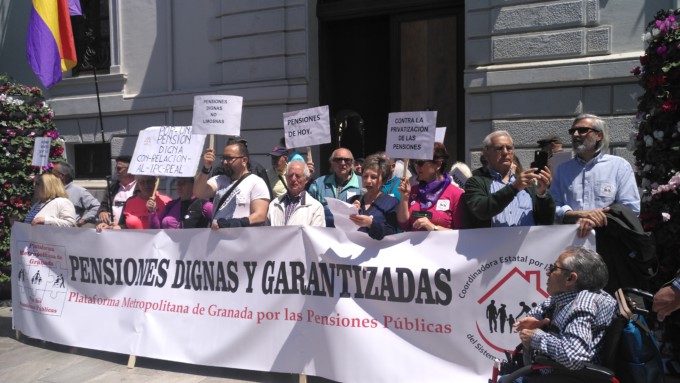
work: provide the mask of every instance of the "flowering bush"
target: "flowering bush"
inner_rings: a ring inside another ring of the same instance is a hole
[[[23,86],[15,83],[5,75],[0,75],[0,281],[9,280],[10,252],[11,217],[23,218],[30,209],[33,192],[33,180],[41,169],[31,166],[35,137],[52,137],[50,160],[61,156],[64,148],[54,123],[54,113],[45,101],[40,88]]]
[[[680,98],[680,10],[660,10],[648,25],[643,39],[646,43],[645,55],[640,57],[640,65],[630,71],[639,79],[639,83],[645,92],[638,99],[638,110],[637,119],[638,131],[633,143],[636,159],[637,171],[643,191],[642,195],[641,220],[646,230],[654,232],[657,242],[657,251],[662,263],[660,278],[668,278],[680,265],[680,198],[678,194],[680,181]]]

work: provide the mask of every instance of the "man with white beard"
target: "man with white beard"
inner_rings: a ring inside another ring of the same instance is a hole
[[[638,216],[640,211],[640,197],[633,171],[629,162],[620,157],[608,154],[609,135],[607,125],[598,115],[582,114],[575,118],[569,131],[572,139],[574,158],[561,164],[555,172],[550,190],[556,204],[556,222],[561,223],[578,223],[579,236],[586,236],[593,228],[607,226],[607,219],[605,214],[613,204],[620,204],[629,208]]]

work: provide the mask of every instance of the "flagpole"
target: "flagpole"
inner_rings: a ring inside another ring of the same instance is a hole
[[[100,131],[101,135],[102,143],[106,143],[104,132],[103,119],[101,108],[100,98],[100,94],[98,86],[98,80],[96,70],[96,64],[93,63],[92,67],[93,67],[94,80],[95,84],[96,95],[98,108],[98,114],[100,125]]]

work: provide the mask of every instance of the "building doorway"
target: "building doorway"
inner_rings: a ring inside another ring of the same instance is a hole
[[[447,126],[445,142],[452,160],[464,160],[464,91],[462,82],[464,61],[464,1],[420,0],[393,2],[353,0],[329,1],[319,0],[317,11],[319,22],[320,104],[330,107],[333,142],[320,148],[322,160],[328,158],[333,149],[341,145],[350,149],[357,158],[385,149],[387,119],[389,112],[431,110],[437,110],[437,126]],[[328,163],[324,160],[321,168],[324,173],[329,169]]]

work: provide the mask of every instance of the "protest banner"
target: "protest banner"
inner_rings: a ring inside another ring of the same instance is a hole
[[[330,227],[255,227],[213,231],[205,229],[96,231],[91,229],[63,228],[15,223],[11,239],[14,328],[31,337],[67,345],[187,363],[254,370],[315,375],[343,382],[397,382],[446,381],[486,383],[495,358],[504,358],[503,349],[513,349],[520,342],[505,319],[493,332],[486,314],[490,305],[507,306],[507,313],[519,320],[524,307],[545,300],[546,269],[568,245],[594,246],[594,237],[577,238],[575,225],[566,225],[401,233],[376,241],[361,232],[346,233]]]
[[[158,126],[148,128],[141,131],[138,136],[133,156],[128,170],[129,174],[141,175],[182,177],[191,177],[195,176],[201,155],[206,135],[200,134],[192,134],[192,126]]]
[[[192,120],[193,134],[211,134],[235,136],[240,135],[243,98],[239,96],[223,95],[203,95],[194,97],[194,103]]]
[[[328,105],[318,107],[295,111],[283,113],[283,122],[286,147],[291,148],[306,147],[314,145],[319,145],[331,142],[329,111]]]
[[[32,160],[32,166],[42,167],[46,167],[48,164],[50,151],[51,141],[51,137],[36,137],[35,141]]]
[[[439,142],[443,143],[445,138],[446,130],[448,128],[444,127],[436,127],[435,136],[435,142]]]
[[[406,112],[390,113],[388,119],[386,154],[392,158],[423,159],[425,160],[432,159],[433,155],[435,138],[436,111],[425,111],[421,112]]]

